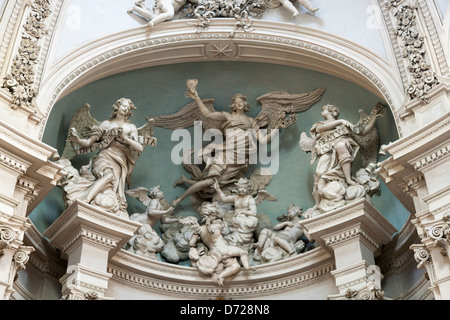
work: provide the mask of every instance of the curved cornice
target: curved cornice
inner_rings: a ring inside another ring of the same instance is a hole
[[[39,137],[41,140],[46,122],[55,102],[69,93],[94,81],[114,74],[152,66],[185,62],[208,61],[248,61],[280,64],[309,69],[341,78],[354,83],[368,90],[387,102],[391,108],[400,134],[401,128],[396,112],[403,102],[404,96],[401,82],[395,72],[395,67],[381,57],[358,45],[345,39],[317,30],[287,23],[254,20],[252,32],[236,32],[232,38],[229,33],[233,28],[235,20],[223,18],[213,20],[208,30],[198,33],[195,27],[186,25],[186,21],[180,20],[167,22],[149,30],[144,27],[135,28],[116,33],[89,43],[66,55],[53,65],[43,77],[37,103],[41,112],[45,115],[44,121],[40,124]]]
[[[204,299],[210,299],[221,297],[237,299],[242,298],[246,299],[291,292],[324,280],[331,277],[331,271],[335,269],[334,258],[324,249],[319,247],[305,253],[280,261],[256,266],[256,271],[241,271],[234,277],[225,282],[225,286],[219,286],[207,277],[201,276],[195,268],[170,264],[154,260],[147,259],[124,250],[120,250],[108,263],[108,272],[112,274],[112,279],[135,287],[150,294],[168,295],[181,298]]]

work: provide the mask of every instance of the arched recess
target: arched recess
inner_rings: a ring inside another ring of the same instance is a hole
[[[342,38],[317,30],[285,23],[264,21],[254,21],[252,32],[235,32],[234,37],[230,35],[235,21],[231,19],[216,19],[207,30],[201,32],[181,21],[172,21],[156,27],[150,31],[144,27],[134,28],[102,38],[84,45],[64,56],[52,66],[44,77],[37,103],[45,119],[40,125],[37,138],[42,139],[46,121],[56,101],[73,91],[89,83],[111,75],[131,70],[160,65],[187,62],[210,61],[248,61],[287,65],[308,69],[335,76],[354,83],[386,101],[392,111],[400,138],[402,134],[402,127],[397,112],[404,99],[404,92],[398,72],[394,65],[363,47]]]
[[[388,103],[396,122],[398,132],[401,137],[401,126],[397,112],[404,100],[404,91],[396,68],[383,58],[364,48],[344,39],[316,30],[290,24],[255,20],[252,32],[238,32],[231,38],[230,33],[235,22],[231,19],[218,19],[205,31],[197,33],[194,27],[187,27],[184,21],[171,21],[157,27],[150,32],[143,27],[126,30],[84,45],[62,58],[44,74],[37,104],[46,118],[40,125],[38,138],[42,139],[46,122],[56,102],[63,97],[88,84],[114,74],[147,67],[186,62],[217,61],[239,61],[260,62],[292,66],[325,73],[355,83]],[[126,294],[125,289],[134,290],[147,297],[170,295],[177,297],[191,296],[208,298],[220,296],[243,297],[259,297],[272,294],[290,295],[295,291],[320,283],[325,293],[333,293],[335,283],[330,272],[335,268],[333,258],[320,247],[302,256],[296,257],[277,263],[259,267],[256,275],[243,274],[235,279],[234,286],[226,290],[219,289],[203,279],[191,267],[171,266],[155,261],[148,261],[121,250],[108,267],[108,272],[114,275],[110,285],[112,293]],[[310,291],[305,289],[305,298]]]

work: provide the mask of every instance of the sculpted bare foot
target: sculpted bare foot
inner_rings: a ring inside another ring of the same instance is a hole
[[[183,175],[182,174],[181,178],[180,178],[174,182],[174,187],[176,187],[181,184],[185,183],[185,181],[187,178]]]

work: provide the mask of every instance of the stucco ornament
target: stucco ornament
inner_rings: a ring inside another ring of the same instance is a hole
[[[145,6],[145,0],[138,0],[133,7],[128,10],[128,13],[133,13],[149,21],[146,26],[152,27],[159,23],[172,20],[178,12],[180,18],[192,19],[196,19],[196,22],[187,24],[197,26],[198,32],[202,32],[209,27],[212,18],[235,18],[236,22],[230,35],[231,38],[239,28],[247,32],[253,31],[252,26],[253,18],[260,19],[266,10],[282,6],[291,12],[294,18],[300,14],[294,3],[297,2],[314,14],[318,9],[312,5],[309,0],[296,0],[292,1],[288,0],[210,0],[156,0],[154,5],[151,9]]]
[[[122,98],[112,105],[113,111],[109,119],[101,122],[91,117],[89,104],[85,104],[75,113],[70,122],[68,136],[62,156],[58,161],[65,169],[68,175],[61,182],[61,186],[64,190],[65,203],[68,207],[74,200],[78,199],[92,205],[97,206],[108,212],[129,219],[125,194],[125,189],[130,185],[132,172],[136,162],[146,145],[156,145],[156,138],[152,137],[153,131],[153,120],[147,117],[147,123],[138,129],[129,119],[132,115],[132,110],[136,108],[130,99]],[[81,167],[79,171],[73,167],[70,161],[75,155],[86,154],[96,152],[90,159],[88,164]]]
[[[379,102],[368,116],[363,110],[359,110],[360,119],[355,125],[344,119],[339,119],[339,107],[328,104],[323,106],[321,114],[325,120],[314,123],[310,131],[311,137],[302,131],[299,143],[300,147],[303,151],[311,153],[311,165],[317,160],[316,168],[314,177],[313,194],[315,205],[304,213],[307,218],[336,209],[352,201],[367,197],[370,201],[370,197],[377,189],[376,185],[370,184],[370,180],[374,181],[378,178],[374,174],[373,168],[376,167],[378,150],[378,134],[375,124],[377,118],[384,115],[386,108]],[[359,150],[362,152],[362,165],[367,171],[368,175],[364,175],[359,170],[357,180],[352,175],[352,164]]]
[[[408,64],[408,70],[412,78],[408,87],[407,92],[411,99],[419,99],[425,103],[429,103],[428,92],[439,83],[437,78],[426,58],[426,48],[423,35],[419,32],[416,21],[416,10],[418,7],[417,1],[400,1],[390,0],[385,4],[389,8],[394,7],[393,13],[397,21],[396,34],[403,42],[402,54]]]
[[[303,252],[306,246],[305,240],[301,239],[304,235],[304,231],[299,221],[304,218],[303,216],[303,209],[292,204],[288,209],[288,212],[277,218],[277,220],[281,221],[270,228],[264,228],[260,233],[258,237],[258,241],[253,245],[255,249],[253,256],[253,260],[263,263],[275,262]]]
[[[151,28],[160,23],[165,21],[169,21],[173,19],[176,13],[186,4],[187,0],[155,0],[155,4],[152,8],[148,8],[145,4],[145,0],[137,0],[132,8],[128,9],[128,13],[138,14],[140,16],[148,20],[147,26]]]
[[[247,101],[247,97],[239,93],[231,99],[230,111],[215,111],[213,99],[201,99],[197,91],[198,79],[188,79],[186,96],[195,99],[173,114],[153,118],[156,126],[174,130],[193,126],[196,122],[201,125],[203,130],[209,132],[217,139],[221,138],[219,142],[215,141],[205,146],[200,150],[193,149],[185,152],[182,166],[192,175],[190,179],[183,176],[175,182],[175,186],[186,184],[190,187],[180,196],[171,203],[175,207],[188,196],[198,195],[203,199],[211,199],[215,194],[215,190],[212,186],[215,179],[222,189],[235,182],[243,176],[249,165],[257,162],[258,146],[267,145],[279,132],[279,128],[286,128],[296,122],[298,113],[305,111],[320,100],[325,91],[323,87],[301,94],[292,94],[285,92],[271,92],[256,98],[262,107],[258,115],[254,118],[247,114],[251,106]]]
[[[304,7],[313,14],[319,10],[319,8],[313,6],[309,0],[264,0],[265,5],[270,8],[281,6],[286,9],[292,14],[294,18],[298,16],[300,13],[298,9],[296,8],[295,3],[297,3]]]
[[[45,22],[51,13],[50,6],[51,0],[36,0],[31,2],[31,11],[24,25],[24,29],[19,46],[18,51],[12,62],[10,73],[6,75],[2,86],[7,89],[12,94],[13,100],[11,106],[14,110],[21,106],[31,108],[35,108],[35,99],[37,95],[37,91],[35,83],[35,77],[37,70],[38,59],[41,49],[41,39],[48,34],[48,31]]]
[[[197,269],[202,274],[209,277],[219,285],[223,285],[225,279],[234,275],[241,270],[241,264],[244,269],[249,270],[256,270],[250,265],[249,260],[248,251],[227,241],[223,235],[223,230],[228,226],[219,215],[220,211],[215,203],[206,202],[200,208],[199,213],[202,223],[204,224],[200,225],[195,217],[191,216],[179,219],[183,224],[188,225],[196,230],[190,241],[190,250],[189,254],[191,265]]]
[[[127,194],[137,199],[147,207],[144,213],[134,213],[130,216],[130,220],[138,222],[142,224],[142,226],[128,242],[125,249],[131,252],[156,260],[157,258],[156,254],[162,251],[164,247],[164,242],[153,227],[159,222],[168,224],[178,222],[178,218],[171,216],[174,210],[164,199],[164,195],[159,186],[148,189],[141,187],[126,191]]]

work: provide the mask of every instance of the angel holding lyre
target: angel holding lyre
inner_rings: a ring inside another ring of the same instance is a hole
[[[171,203],[174,207],[187,197],[196,194],[202,194],[201,198],[212,197],[215,191],[211,186],[215,178],[222,187],[237,181],[248,167],[257,152],[258,144],[268,144],[278,133],[278,129],[287,127],[296,121],[296,113],[304,111],[320,100],[326,88],[320,88],[304,94],[290,94],[286,92],[270,92],[256,99],[262,104],[261,112],[254,118],[247,114],[250,108],[247,97],[242,94],[236,94],[231,100],[230,111],[216,111],[213,106],[214,100],[200,98],[196,88],[199,80],[193,79],[188,79],[186,96],[195,100],[173,115],[156,117],[154,126],[175,129],[191,126],[197,121],[201,122],[204,130],[214,129],[220,131],[225,138],[221,143],[214,142],[205,147],[204,150],[214,150],[214,157],[207,157],[205,168],[201,171],[199,167],[189,164],[187,160],[182,164],[191,172],[192,179],[183,177],[176,182],[175,186],[182,183],[188,184],[189,188],[179,197]],[[227,141],[234,141],[229,145]]]
[[[303,151],[311,153],[311,165],[317,160],[312,194],[315,201],[314,207],[308,210],[307,215],[315,215],[315,212],[326,212],[345,204],[344,194],[347,198],[354,192],[349,192],[349,188],[354,190],[361,189],[361,192],[353,191],[359,194],[365,196],[364,188],[352,176],[352,164],[358,152],[362,151],[362,163],[365,168],[372,163],[376,163],[378,146],[378,133],[375,126],[376,119],[385,114],[385,107],[379,102],[368,116],[363,110],[359,110],[360,119],[355,125],[344,119],[339,119],[340,112],[337,106],[329,104],[322,107],[321,115],[325,120],[316,122],[310,130],[311,137],[302,131],[299,143],[300,147]]]
[[[71,203],[76,199],[98,206],[109,212],[128,218],[125,190],[127,186],[130,186],[131,174],[138,158],[144,149],[144,145],[154,145],[156,140],[152,137],[153,129],[153,119],[147,119],[147,123],[138,129],[129,119],[136,108],[130,99],[120,98],[112,106],[113,112],[108,120],[99,122],[90,115],[90,106],[86,104],[73,116],[69,125],[68,137],[62,158],[70,160],[77,154],[84,154],[99,151],[96,155],[91,158],[89,164],[83,167],[76,181],[70,181],[64,186],[66,199]]]

